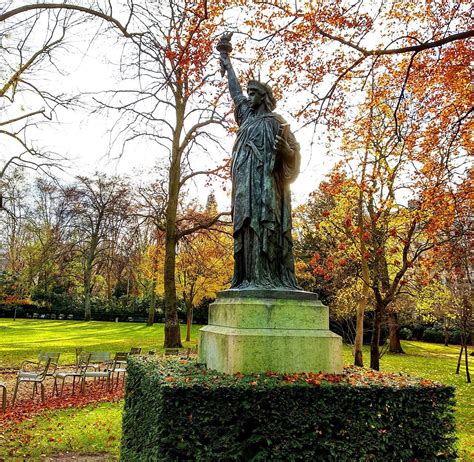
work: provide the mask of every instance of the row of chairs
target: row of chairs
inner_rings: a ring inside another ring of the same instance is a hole
[[[69,370],[58,370],[60,353],[48,352],[40,352],[37,361],[23,361],[18,372],[12,402],[14,406],[20,383],[33,383],[33,398],[37,392],[39,386],[43,403],[45,398],[45,389],[44,382],[48,377],[54,379],[53,393],[62,397],[66,381],[72,378],[72,393],[74,394],[77,386],[84,393],[87,378],[101,379],[110,390],[114,385],[118,386],[121,373],[123,377],[123,385],[126,381],[126,366],[128,355],[141,354],[141,348],[131,348],[129,352],[118,352],[112,357],[108,352],[88,352],[76,347],[76,362],[73,368]],[[187,350],[177,349],[165,349],[164,356],[173,356],[178,355],[183,359],[189,358],[191,354],[197,353],[197,347],[193,349],[189,348]],[[6,385],[0,381],[1,409],[6,410],[7,391]],[[150,350],[147,355],[156,355],[156,350]]]
[[[126,365],[127,359],[130,354],[140,354],[141,348],[133,348],[128,352],[119,352],[112,358],[109,352],[88,352],[81,349],[76,349],[76,363],[72,370],[63,371],[58,369],[60,353],[52,352],[42,352],[39,354],[38,361],[23,361],[18,372],[11,405],[15,405],[18,390],[21,383],[33,383],[33,398],[39,387],[40,387],[42,401],[44,402],[45,390],[44,382],[49,377],[54,380],[53,392],[61,397],[63,393],[66,381],[69,377],[73,379],[73,393],[75,392],[76,382],[80,383],[80,391],[84,391],[87,378],[101,379],[105,380],[108,389],[113,385],[114,377],[116,377],[116,383],[118,386],[120,374],[123,374],[125,383]],[[4,390],[2,403],[5,408],[6,394],[6,386]],[[62,384],[59,392],[58,381]]]

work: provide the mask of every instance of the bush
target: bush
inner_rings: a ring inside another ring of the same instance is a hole
[[[454,443],[454,389],[434,382],[414,379],[396,374],[384,374],[359,368],[351,368],[342,375],[304,374],[284,376],[271,373],[249,376],[238,375],[230,376],[203,369],[192,363],[182,365],[176,361],[163,365],[151,358],[130,358],[124,411],[121,461],[216,460],[273,460],[365,461],[386,460],[453,460],[455,456]]]
[[[424,330],[422,338],[423,341],[435,343],[445,343],[445,331],[439,328],[433,327],[429,327]],[[453,329],[448,331],[448,342],[451,344],[461,344],[461,331],[458,329]]]
[[[422,340],[424,341],[436,343],[444,343],[445,336],[443,331],[435,328],[426,328],[423,333]]]
[[[400,339],[405,340],[411,340],[413,337],[413,333],[411,329],[407,328],[401,328],[399,332],[399,335]]]

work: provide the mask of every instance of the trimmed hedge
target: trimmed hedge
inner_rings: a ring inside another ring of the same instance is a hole
[[[454,460],[454,388],[432,382],[394,374],[383,374],[360,368],[350,368],[341,376],[317,374],[296,374],[288,377],[270,373],[252,376],[230,376],[203,369],[193,363],[174,361],[163,363],[147,358],[130,358],[123,423],[121,460],[125,462],[194,460],[201,461],[315,460],[320,461],[363,461]]]

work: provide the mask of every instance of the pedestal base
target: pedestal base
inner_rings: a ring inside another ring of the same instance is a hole
[[[342,373],[342,338],[329,330],[328,308],[321,303],[314,294],[301,291],[267,291],[230,290],[219,293],[216,302],[210,305],[209,324],[200,330],[199,360],[209,368],[230,374],[238,372],[244,373],[262,373],[270,370],[278,373],[316,372]]]

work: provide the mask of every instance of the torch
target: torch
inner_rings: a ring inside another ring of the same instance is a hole
[[[228,56],[233,49],[232,45],[230,41],[233,34],[233,32],[225,32],[221,37],[216,47],[222,57]],[[221,62],[221,76],[223,77],[225,74],[225,68],[223,64]]]

